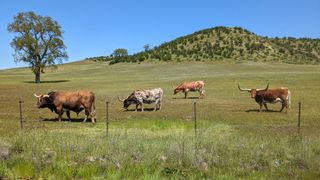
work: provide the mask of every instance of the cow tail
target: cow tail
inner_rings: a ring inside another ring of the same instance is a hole
[[[96,103],[95,96],[93,96],[93,105],[91,110],[92,114],[92,115],[95,119],[96,113],[95,108],[96,110],[96,104],[95,106]]]

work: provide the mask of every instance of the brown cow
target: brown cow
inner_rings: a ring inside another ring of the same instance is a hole
[[[199,98],[204,97],[204,93],[205,91],[204,87],[205,85],[204,81],[196,81],[194,82],[185,82],[181,83],[178,87],[174,89],[174,94],[177,94],[179,92],[184,92],[185,94],[185,100],[187,97],[187,93],[190,91],[198,91],[200,94]]]
[[[260,105],[260,107],[259,111],[261,112],[262,106],[263,104],[267,111],[268,111],[268,108],[266,103],[273,103],[281,102],[282,106],[280,110],[281,113],[285,106],[286,107],[286,111],[287,113],[287,109],[290,108],[291,100],[291,93],[288,88],[284,87],[273,89],[268,89],[269,87],[269,83],[265,89],[250,89],[240,88],[240,85],[238,85],[239,90],[243,91],[247,91],[251,94],[251,98],[254,98],[256,102]]]
[[[94,124],[95,120],[95,106],[94,102],[95,100],[95,96],[93,92],[89,91],[68,92],[64,92],[59,91],[55,92],[51,92],[46,95],[38,95],[34,94],[38,99],[38,100],[37,104],[38,108],[48,108],[53,112],[57,113],[59,116],[59,121],[61,121],[61,117],[65,110],[68,117],[70,121],[71,120],[70,115],[70,111],[73,111],[77,113],[77,115],[83,110],[85,110],[85,114],[86,116],[83,122],[87,122],[86,121],[89,115],[91,116],[91,120]]]

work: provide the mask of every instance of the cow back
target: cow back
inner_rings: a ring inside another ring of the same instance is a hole
[[[82,106],[89,107],[91,107],[93,102],[94,102],[94,96],[93,92],[89,91],[68,92],[61,91],[51,94],[53,95],[49,96],[52,97],[53,101],[56,106],[64,106],[62,107],[68,109],[72,110],[76,110],[81,109]]]
[[[282,88],[272,89],[270,89],[258,92],[257,95],[261,96],[265,102],[266,101],[271,102],[277,99],[278,98],[283,99],[281,100],[286,100],[288,95],[288,88],[284,87],[280,87]]]
[[[179,87],[179,88],[184,89],[195,90],[195,91],[203,88],[204,86],[204,82],[202,81],[196,81],[194,82],[183,82]]]

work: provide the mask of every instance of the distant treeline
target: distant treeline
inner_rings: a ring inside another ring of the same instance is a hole
[[[149,45],[144,51],[131,55],[124,52],[125,49],[121,49],[123,54],[114,53],[107,57],[103,56],[98,57],[88,58],[97,61],[110,61],[110,64],[122,62],[139,62],[148,60],[153,61],[220,61],[228,59],[238,61],[250,61],[273,62],[279,62],[299,64],[318,64],[320,61],[320,39],[286,37],[282,38],[271,38],[259,36],[245,29],[239,27],[227,28],[229,27],[220,27],[222,26],[203,30],[181,37],[174,40],[149,49]]]

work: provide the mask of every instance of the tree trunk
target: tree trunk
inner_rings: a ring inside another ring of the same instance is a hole
[[[35,83],[40,83],[40,70],[39,72],[35,72]]]

